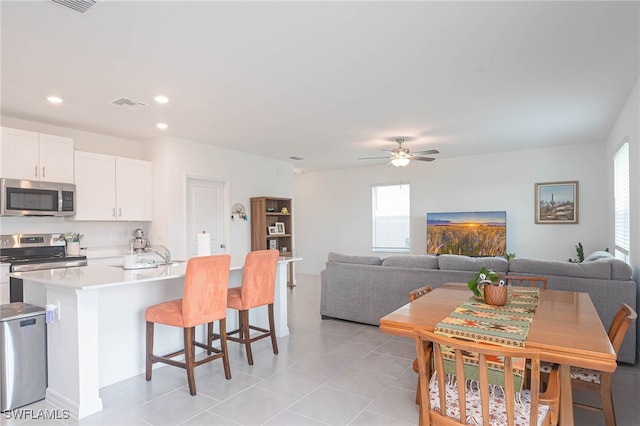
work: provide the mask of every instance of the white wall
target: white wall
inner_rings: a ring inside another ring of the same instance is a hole
[[[250,214],[250,198],[256,196],[293,197],[293,167],[291,163],[226,149],[199,142],[168,137],[148,142],[146,152],[150,153],[154,166],[154,215],[150,236],[152,240],[162,241],[171,248],[174,259],[185,258],[187,254],[187,245],[189,236],[185,235],[186,223],[186,176],[202,177],[228,182],[230,189],[230,204],[227,219],[231,217],[231,206],[236,203],[242,203]],[[236,220],[230,222],[230,251],[232,255],[244,256],[251,248],[250,234],[251,221]]]
[[[603,160],[605,148],[603,143],[511,152],[471,157],[441,158],[432,163],[413,163],[403,169],[384,165],[302,174],[295,177],[296,225],[296,247],[298,254],[305,259],[297,264],[299,273],[317,273],[323,268],[329,251],[351,254],[371,255],[371,185],[409,182],[411,186],[411,254],[426,253],[426,212],[507,210],[507,252],[523,257],[565,261],[576,256],[575,245],[581,241],[587,253],[611,246],[607,228],[602,226],[602,218],[606,217],[609,194]],[[534,224],[534,183],[539,182],[579,180],[579,225]]]

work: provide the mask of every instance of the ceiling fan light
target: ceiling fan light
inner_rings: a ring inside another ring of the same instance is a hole
[[[410,161],[410,159],[406,157],[398,157],[392,159],[391,162],[392,165],[398,167],[403,167],[408,165]]]

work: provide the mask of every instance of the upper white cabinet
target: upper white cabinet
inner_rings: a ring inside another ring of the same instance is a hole
[[[110,221],[115,220],[138,221],[152,221],[152,162],[121,157],[85,152],[75,151],[75,171],[77,204],[75,220],[91,220]]]
[[[73,139],[65,137],[51,135],[18,129],[2,127],[0,142],[0,177],[20,179],[70,183],[74,183],[74,162]]]

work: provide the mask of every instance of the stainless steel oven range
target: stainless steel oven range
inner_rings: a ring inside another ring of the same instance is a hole
[[[0,262],[10,264],[10,272],[16,272],[87,266],[86,256],[66,256],[66,249],[65,242],[59,239],[60,234],[19,234],[15,235],[0,235]],[[23,284],[22,279],[10,277],[10,302],[23,302]]]

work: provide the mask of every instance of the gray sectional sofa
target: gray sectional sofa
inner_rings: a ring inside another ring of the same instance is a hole
[[[408,303],[408,293],[412,290],[428,284],[436,288],[447,282],[468,282],[482,266],[493,269],[498,273],[547,276],[548,289],[588,292],[606,328],[610,324],[619,306],[625,302],[636,310],[637,285],[631,278],[631,267],[624,262],[609,257],[593,256],[580,263],[576,263],[517,258],[510,261],[500,257],[475,258],[456,255],[401,255],[382,258],[374,256],[349,256],[330,252],[325,269],[321,271],[321,314],[323,318],[335,318],[379,326],[379,319],[387,314]],[[630,327],[617,359],[627,363],[635,363],[636,353],[636,323]]]

